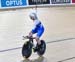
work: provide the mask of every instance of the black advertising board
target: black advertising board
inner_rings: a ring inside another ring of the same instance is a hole
[[[50,4],[50,0],[28,0],[30,6],[31,5],[35,5],[38,4],[36,5],[43,4]]]
[[[71,3],[71,0],[51,0],[52,4],[65,4],[63,3],[67,4],[65,3]]]

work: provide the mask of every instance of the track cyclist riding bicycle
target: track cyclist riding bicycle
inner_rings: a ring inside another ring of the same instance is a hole
[[[30,19],[33,20],[33,24],[34,23],[33,27],[28,36],[31,37],[34,35],[32,34],[36,34],[35,39],[37,42],[37,46],[33,49],[36,51],[40,48],[42,44],[40,38],[43,34],[44,32],[44,27],[40,20],[38,18],[36,13],[34,12],[33,12],[29,14]],[[39,47],[39,48],[38,49],[38,47]]]

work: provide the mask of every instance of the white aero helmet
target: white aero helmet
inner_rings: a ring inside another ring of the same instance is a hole
[[[31,12],[29,15],[29,16],[35,18],[33,19],[37,19],[37,14],[35,12]]]

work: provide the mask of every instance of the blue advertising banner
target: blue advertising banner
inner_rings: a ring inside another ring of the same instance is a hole
[[[1,7],[8,7],[21,6],[26,6],[27,4],[27,0],[1,0]]]

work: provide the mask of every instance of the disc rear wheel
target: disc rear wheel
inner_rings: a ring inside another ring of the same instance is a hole
[[[38,50],[37,53],[40,57],[41,56],[45,53],[46,49],[46,44],[44,40],[41,40],[42,45],[41,46]]]

